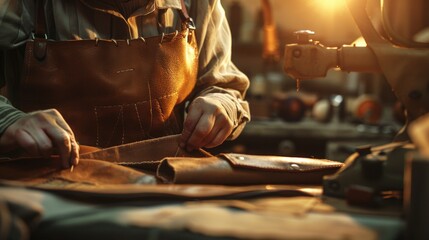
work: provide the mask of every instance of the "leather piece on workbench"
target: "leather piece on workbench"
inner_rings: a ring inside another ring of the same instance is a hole
[[[154,177],[133,169],[115,164],[109,162],[91,159],[81,159],[78,165],[74,167],[73,171],[70,169],[63,169],[61,165],[61,160],[57,157],[49,158],[23,158],[12,161],[1,163],[0,168],[0,179],[7,180],[21,181],[30,185],[63,187],[66,188],[71,185],[91,185],[96,186],[106,184],[154,184],[156,181]]]
[[[213,157],[199,158],[187,158],[179,157],[165,158],[158,168],[157,177],[165,183],[187,184],[191,183],[198,184],[213,184],[236,185],[267,184],[321,184],[324,175],[332,174],[342,167],[343,163],[328,160],[277,156],[251,155],[229,153],[231,154],[222,154]]]
[[[324,160],[304,159],[270,156],[260,156],[229,154],[224,154],[214,157],[193,157],[193,153],[182,152],[178,147],[177,136],[171,136],[160,139],[148,140],[147,144],[138,144],[139,148],[129,148],[125,153],[130,152],[146,153],[137,159],[131,158],[122,167],[120,159],[87,159],[81,157],[86,155],[81,155],[80,163],[72,171],[62,168],[60,159],[56,156],[49,158],[27,158],[5,159],[0,162],[0,184],[11,186],[29,187],[67,194],[77,197],[91,197],[99,199],[133,199],[153,197],[192,199],[197,198],[247,197],[256,195],[279,194],[291,196],[310,195],[298,188],[290,186],[279,188],[266,188],[263,184],[289,183],[297,185],[301,184],[320,183],[322,176],[333,172],[340,167],[341,163]],[[179,166],[184,171],[174,172],[173,181],[159,175],[155,177],[152,173],[152,168],[158,169],[158,173],[164,173],[165,163],[171,163],[175,166]],[[193,185],[152,185],[161,179],[163,182],[186,183]],[[223,184],[246,185],[260,185],[233,188],[219,186]],[[210,183],[218,186],[210,188],[197,185]],[[167,158],[156,160],[160,155]],[[95,149],[80,149],[91,152]],[[103,154],[98,155],[93,156],[111,156]],[[147,148],[142,152],[140,148]],[[171,157],[177,155],[182,157]]]
[[[124,166],[128,166],[135,169],[140,169],[151,173],[155,173],[160,163],[163,158],[176,156],[179,157],[209,157],[213,155],[201,149],[196,149],[189,152],[179,147],[179,143],[180,135],[170,135],[162,137],[130,143],[112,147],[101,149],[94,151],[94,148],[89,148],[86,146],[81,146],[80,153],[81,158],[96,159],[118,164]]]

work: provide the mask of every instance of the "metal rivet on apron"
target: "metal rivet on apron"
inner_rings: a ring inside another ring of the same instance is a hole
[[[176,38],[179,32],[178,31],[177,29],[175,32],[175,34],[173,38],[174,40]]]
[[[114,39],[112,39],[112,41],[115,45],[117,48],[118,44],[117,41]]]
[[[146,45],[146,40],[142,37],[138,38],[141,39]]]
[[[162,44],[165,36],[165,33],[162,33],[161,40],[160,39],[160,44]]]

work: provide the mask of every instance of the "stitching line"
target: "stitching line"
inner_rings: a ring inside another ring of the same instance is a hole
[[[170,94],[166,95],[165,95],[161,97],[152,99],[150,97],[149,100],[141,101],[134,103],[121,104],[111,105],[107,105],[95,106],[101,109],[102,108],[110,108],[121,107],[126,107],[133,106],[135,104],[139,104],[150,103],[151,105],[152,100],[156,100],[165,99],[171,97],[175,95],[178,95],[178,92],[176,91]],[[151,95],[150,91],[149,94],[150,95]]]
[[[142,123],[141,119],[137,106],[137,104],[134,104],[135,109],[139,124],[140,129],[142,134],[142,137],[145,138],[145,134]]]

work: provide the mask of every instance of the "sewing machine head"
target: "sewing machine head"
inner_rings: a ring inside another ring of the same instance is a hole
[[[351,13],[367,45],[363,47],[345,45],[341,47],[326,47],[316,41],[311,40],[312,33],[306,31],[298,32],[298,44],[288,44],[285,49],[284,71],[292,77],[298,80],[324,77],[328,69],[337,68],[349,72],[376,72],[383,73],[396,96],[405,108],[407,120],[403,128],[397,135],[394,145],[373,148],[361,149],[347,159],[346,166],[333,176],[326,177],[324,184],[324,194],[339,197],[346,197],[350,194],[358,195],[366,192],[369,197],[372,191],[379,192],[386,190],[403,190],[403,171],[406,152],[413,151],[413,146],[405,143],[410,140],[408,129],[409,125],[419,118],[429,112],[429,36],[426,43],[422,42],[428,34],[428,19],[424,25],[422,19],[429,6],[422,0],[405,1],[387,0],[381,0],[380,26],[382,26],[382,30],[372,22],[367,13],[367,0],[346,0]],[[401,20],[400,24],[409,23],[407,27],[413,26],[422,29],[426,27],[421,33],[416,34],[414,39],[410,36],[405,36],[396,26],[399,22],[394,22],[394,17]],[[420,6],[422,14],[412,10],[419,9]],[[396,9],[391,5],[396,4]]]
[[[406,40],[394,31],[390,20],[392,13],[385,9],[391,8],[392,0],[383,0],[382,24],[385,28],[383,35],[377,31],[367,14],[365,0],[347,0],[350,11],[368,46],[362,47],[347,45],[340,47],[325,47],[320,43],[311,39],[312,32],[306,31],[297,32],[298,44],[288,44],[285,49],[285,56],[284,69],[287,74],[298,80],[324,77],[329,69],[336,68],[349,72],[380,72],[384,74],[393,91],[404,106],[407,114],[407,122],[403,130],[398,135],[397,140],[408,140],[406,129],[409,123],[429,112],[429,43],[413,42]]]

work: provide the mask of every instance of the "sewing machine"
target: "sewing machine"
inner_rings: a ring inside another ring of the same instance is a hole
[[[366,146],[359,148],[346,161],[345,166],[334,175],[326,176],[324,180],[324,195],[345,198],[349,203],[367,206],[376,206],[381,204],[387,193],[391,197],[405,198],[405,209],[407,216],[409,239],[418,239],[427,235],[427,231],[421,223],[425,217],[419,213],[422,209],[417,210],[416,199],[426,197],[428,186],[422,187],[427,180],[427,174],[421,174],[419,179],[416,179],[417,169],[414,165],[419,164],[419,172],[428,169],[428,155],[416,156],[417,152],[414,144],[417,138],[418,133],[409,130],[411,125],[429,111],[429,43],[411,41],[398,34],[392,25],[392,18],[394,14],[392,5],[396,1],[390,0],[382,1],[381,21],[384,31],[377,31],[366,10],[367,0],[346,0],[354,20],[368,46],[362,47],[345,45],[341,47],[326,47],[311,38],[314,33],[310,31],[297,31],[297,44],[287,44],[285,51],[284,71],[298,81],[308,79],[325,76],[329,68],[337,68],[349,72],[379,72],[384,74],[393,91],[405,108],[407,119],[405,124],[396,137],[393,143],[376,147]],[[397,8],[396,11],[401,11],[406,19],[417,13],[406,12],[407,8]],[[400,15],[396,12],[396,19],[403,19]],[[396,4],[407,5],[406,0]],[[412,1],[408,5],[414,4],[418,1]],[[406,172],[404,182],[404,168]],[[426,3],[421,2],[421,7]]]

